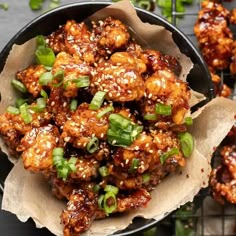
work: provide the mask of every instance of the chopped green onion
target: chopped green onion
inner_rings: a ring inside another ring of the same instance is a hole
[[[87,87],[91,84],[90,83],[89,76],[81,76],[77,79],[72,81],[75,82],[76,82],[76,85],[78,88]]]
[[[44,65],[45,66],[52,66],[54,63],[55,59],[55,55],[52,49],[46,46],[39,45],[36,50],[35,54],[37,63],[40,64]]]
[[[148,183],[150,180],[150,174],[146,173],[142,175],[143,183]]]
[[[157,115],[156,114],[152,114],[148,113],[144,115],[144,120],[157,120]]]
[[[183,153],[185,157],[187,157],[191,156],[192,152],[193,152],[194,144],[193,138],[191,134],[187,132],[183,133],[181,133],[178,135],[180,142],[180,146]]]
[[[51,72],[46,72],[42,74],[39,79],[39,84],[42,85],[47,85],[52,82],[53,78],[53,76]]]
[[[17,99],[16,100],[15,104],[17,108],[18,108],[25,103],[27,103],[28,99],[19,98]]]
[[[77,158],[76,157],[72,157],[68,160],[64,159],[63,155],[64,153],[63,148],[54,148],[52,152],[53,160],[53,164],[56,168],[58,176],[59,177],[63,179],[63,181],[65,181],[70,173],[75,172],[76,172],[77,168],[76,167]]]
[[[107,107],[102,110],[97,114],[97,118],[99,119],[106,114],[112,111],[114,111],[114,107],[113,106],[109,106]]]
[[[98,110],[101,106],[104,100],[106,93],[107,92],[99,91],[94,95],[94,96],[89,106],[89,109],[94,110]]]
[[[104,195],[103,194],[99,196],[98,201],[98,208],[102,210],[104,209],[103,206]]]
[[[54,74],[53,75],[52,86],[55,87],[59,87],[63,84],[64,78],[64,70],[59,70]]]
[[[76,99],[72,99],[70,105],[70,109],[71,111],[75,111],[77,108],[78,104],[78,100]]]
[[[103,166],[98,169],[98,170],[101,176],[104,177],[108,176],[109,175],[109,171],[107,167],[105,166]]]
[[[143,130],[143,126],[139,126],[135,124],[129,119],[119,114],[111,114],[109,117],[109,128],[107,132],[108,143],[114,146],[120,146],[125,147],[130,145],[137,137],[142,131]]]
[[[132,123],[131,120],[119,114],[112,114],[109,116],[109,120],[110,124],[111,124],[116,127],[121,129],[125,129],[129,127]]]
[[[20,112],[18,108],[12,106],[8,106],[7,108],[7,112],[11,114],[18,115],[16,114],[20,114]]]
[[[54,148],[52,154],[54,156],[63,156],[64,153],[63,148],[59,147],[58,148]]]
[[[132,173],[136,171],[137,170],[140,163],[140,160],[136,158],[133,158],[132,161],[130,169],[129,167],[129,172]]]
[[[53,67],[49,66],[44,66],[44,67],[47,71],[51,71]]]
[[[30,8],[33,10],[40,10],[42,7],[42,3],[43,5],[44,0],[30,0],[29,3]]]
[[[166,115],[164,116],[171,115],[172,113],[172,109],[171,105],[167,105],[159,103],[158,102],[155,106],[155,112],[160,115]]]
[[[132,142],[132,140],[130,134],[128,134],[124,132],[123,133],[118,131],[119,132],[112,130],[114,129],[108,129],[107,133],[108,143],[114,146],[119,146],[124,147],[129,146]]]
[[[40,94],[46,101],[48,99],[48,95],[45,90],[41,90]]]
[[[191,126],[193,123],[193,119],[190,117],[186,117],[185,120],[185,124],[189,126]]]
[[[60,5],[60,1],[58,0],[51,0],[50,4],[49,5],[49,9],[52,9],[58,7]]]
[[[31,123],[32,119],[32,115],[29,113],[28,104],[24,103],[24,104],[20,106],[19,111],[20,109],[20,115],[23,120],[25,124],[27,124]]]
[[[2,9],[6,11],[8,10],[9,6],[7,3],[1,3],[0,5],[0,9]]]
[[[178,148],[175,147],[170,150],[171,151],[165,152],[165,153],[161,155],[160,160],[161,164],[163,165],[167,159],[173,156],[174,155],[179,154],[179,152]]]
[[[104,206],[103,208],[106,214],[108,215],[115,211],[117,207],[117,202],[115,194],[112,192],[107,192],[104,197],[103,202],[104,202]],[[112,202],[112,206],[111,204]]]
[[[37,46],[46,46],[46,42],[45,39],[43,35],[38,35],[37,34],[36,39]]]
[[[106,185],[106,187],[104,189],[105,192],[111,192],[115,194],[116,196],[118,194],[119,190],[119,188],[115,186],[111,185]]]
[[[32,107],[31,109],[35,111],[35,112],[39,112],[39,113],[43,111],[44,111],[44,110],[46,107],[46,102],[45,98],[38,98],[36,101],[36,106]]]
[[[94,153],[96,150],[97,152],[97,150],[99,146],[99,141],[97,137],[92,137],[88,143],[86,147],[86,148],[89,153]]]
[[[101,188],[99,184],[95,184],[97,185],[94,185],[93,190],[95,193],[98,193],[100,189]]]
[[[18,80],[14,79],[11,81],[12,86],[15,88],[19,91],[23,93],[26,93],[27,91],[27,90],[24,84]]]

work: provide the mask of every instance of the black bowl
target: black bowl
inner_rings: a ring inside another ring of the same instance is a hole
[[[105,2],[81,2],[79,3],[75,3],[62,6],[44,14],[36,18],[19,31],[9,42],[4,48],[0,54],[0,73],[5,65],[5,62],[13,44],[21,44],[35,36],[41,34],[46,35],[57,29],[60,24],[64,24],[69,19],[73,19],[78,21],[82,21],[90,15],[112,3]],[[214,95],[213,86],[209,72],[205,63],[197,50],[188,38],[177,28],[172,25],[164,19],[162,17],[139,8],[136,8],[137,13],[143,22],[164,26],[167,29],[172,32],[173,38],[175,42],[184,54],[191,58],[194,66],[187,78],[188,81],[191,88],[205,95],[210,100]],[[129,227],[113,235],[126,235],[135,234],[139,231],[146,229],[157,223],[155,220],[147,220],[137,217]],[[7,174],[13,166],[5,159],[7,159],[2,153],[0,156],[0,182],[4,182]],[[28,231],[25,227],[26,234],[19,232],[19,235],[29,235],[29,227],[32,231],[32,226],[29,226]],[[43,235],[51,235],[45,231],[41,231]]]

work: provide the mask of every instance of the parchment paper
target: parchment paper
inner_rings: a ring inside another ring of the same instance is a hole
[[[84,235],[106,235],[125,228],[132,220],[136,216],[142,216],[146,218],[153,218],[158,220],[185,203],[192,200],[195,194],[203,187],[207,187],[210,170],[210,158],[213,151],[213,147],[218,145],[228,132],[234,123],[234,115],[236,112],[236,103],[228,99],[220,98],[216,98],[197,113],[191,132],[195,138],[195,148],[192,156],[188,158],[186,166],[175,174],[168,176],[152,193],[152,200],[146,209],[137,210],[130,213],[94,222],[90,230]],[[59,217],[62,209],[65,208],[65,202],[57,200],[52,196],[49,186],[40,175],[30,173],[24,169],[20,159],[10,173],[5,183],[5,188],[2,205],[2,209],[9,211],[17,215],[21,221],[25,221],[31,216],[39,227],[47,227],[50,231],[56,235],[62,235],[62,228]],[[160,49],[163,52],[178,57],[184,69],[181,78],[184,79],[192,67],[190,59],[181,54],[179,50],[171,38],[171,34],[161,27],[142,23],[136,15],[135,11],[128,1],[122,1],[98,12],[93,18],[101,19],[108,15],[118,18],[130,25],[133,29],[146,43],[150,44],[150,48]],[[0,109],[2,113],[8,105],[13,103],[15,94],[11,92],[10,82],[17,70],[22,69],[31,63],[35,44],[33,39],[25,44],[20,46],[14,45],[3,72],[0,76],[2,99]]]

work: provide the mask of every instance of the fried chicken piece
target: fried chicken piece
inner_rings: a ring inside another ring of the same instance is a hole
[[[108,61],[100,63],[98,66],[96,73],[94,73],[91,80],[90,89],[91,93],[94,94],[98,91],[103,91],[107,92],[106,97],[109,100],[120,102],[126,102],[130,101],[139,100],[143,97],[144,93],[144,81],[139,73],[138,68],[128,64],[113,63],[112,61]]]
[[[230,24],[236,24],[236,8],[235,8],[231,10],[230,13]]]
[[[42,89],[42,87],[38,82],[41,75],[47,71],[43,65],[32,65],[27,68],[21,71],[17,72],[16,76],[25,86],[30,94],[32,94],[35,98],[39,96]]]
[[[93,159],[86,159],[81,157],[80,159],[79,157],[75,165],[76,167],[76,172],[71,173],[70,176],[71,180],[77,182],[82,181],[80,180],[86,181],[90,181],[91,179],[92,178],[97,176],[99,166],[99,162],[97,160]]]
[[[104,21],[101,20],[97,22],[92,22],[93,26],[93,31],[95,35],[98,46],[98,52],[103,56],[110,55],[117,50],[124,49],[127,45],[129,41],[130,37],[127,26],[123,24],[120,20],[116,19],[114,19],[111,17],[107,17]]]
[[[181,124],[185,115],[189,109],[189,105],[188,103],[191,95],[187,83],[180,80],[175,77],[173,73],[167,70],[160,70],[155,72],[152,76],[148,77],[145,82],[145,97],[141,104],[141,108],[143,116],[147,114],[155,114],[155,107],[156,103],[161,103],[167,105],[171,105],[172,109],[172,113],[170,117],[175,124]],[[164,116],[157,116],[157,120],[164,118],[165,119],[168,117]]]
[[[175,75],[179,76],[181,72],[182,68],[181,66],[175,57],[168,55],[164,55],[160,53],[161,52],[154,50],[148,49],[143,51],[140,58],[144,61],[147,67],[150,74],[151,74],[159,70],[169,70],[175,74]]]
[[[98,120],[97,115],[104,107],[96,111],[92,110],[89,109],[89,104],[85,103],[82,103],[78,108],[74,114],[72,115],[71,119],[66,121],[63,128],[63,132],[61,136],[64,140],[66,142],[72,143],[73,146],[77,148],[82,148],[84,149],[91,138],[95,136],[100,139],[102,140],[106,140],[106,135],[108,128],[108,117],[109,113],[103,116],[99,119]]]
[[[25,135],[21,140],[19,147],[18,145],[18,150],[23,151],[22,156],[23,161],[25,169],[27,169],[33,172],[50,172],[53,167],[53,163],[52,152],[57,145],[59,141],[60,135],[58,129],[54,126],[49,124],[49,125],[37,128],[33,128],[25,134]]]
[[[47,108],[49,112],[53,115],[53,120],[54,120],[56,125],[62,129],[66,121],[70,118],[73,113],[74,112],[70,110],[70,99],[66,97],[63,96],[63,89],[59,88],[52,88],[47,102]]]
[[[222,160],[222,164],[212,171],[210,178],[210,183],[212,194],[215,200],[222,204],[225,204],[225,200],[233,204],[236,204],[236,145],[232,145],[234,146],[226,146],[221,150]]]
[[[231,57],[230,70],[231,74],[236,75],[236,41],[234,41],[233,44],[232,56]]]
[[[56,57],[53,67],[52,72],[55,76],[55,74],[60,71],[63,71],[64,75],[63,84],[62,83],[63,89],[63,96],[68,97],[76,97],[78,94],[79,88],[76,83],[77,80],[82,77],[90,77],[91,68],[87,63],[83,62],[75,56],[71,56],[71,55],[65,52],[60,52]]]
[[[129,211],[135,209],[146,207],[150,200],[151,200],[151,196],[149,192],[146,190],[141,188],[132,192],[127,196],[120,194],[118,194],[117,201],[117,212],[122,212]]]
[[[117,52],[113,54],[112,54],[110,58],[111,62],[118,65],[119,63],[123,65],[126,64],[133,66],[137,69],[140,74],[144,73],[147,69],[146,65],[144,61],[136,57],[130,53],[126,52]]]
[[[162,130],[158,132],[156,130],[153,134],[149,135],[142,133],[129,147],[125,148],[118,148],[116,152],[112,155],[113,163],[109,165],[109,172],[110,176],[108,177],[109,181],[113,183],[121,189],[136,189],[142,187],[143,183],[143,179],[142,174],[146,172],[152,173],[152,183],[156,183],[166,175],[167,173],[174,172],[178,166],[184,167],[185,163],[185,160],[181,151],[179,153],[172,156],[167,159],[164,164],[161,164],[160,159],[161,155],[174,148],[180,149],[179,141],[177,137],[173,132],[169,131],[164,131]]]
[[[64,25],[62,26],[63,25],[59,26],[59,29],[53,32],[49,35],[46,38],[46,42],[49,47],[56,53],[63,52],[61,51],[66,51],[65,42],[65,27]]]
[[[52,194],[60,200],[65,199],[69,200],[70,197],[73,191],[73,190],[78,188],[78,185],[74,184],[75,183],[66,182],[61,179],[59,179],[55,176],[54,176],[50,178],[49,182],[52,188]]]
[[[14,155],[19,151],[21,151],[16,147],[18,146],[21,139],[26,133],[30,131],[32,127],[39,127],[43,125],[47,125],[51,120],[51,114],[45,110],[44,112],[38,113],[34,112],[31,110],[29,111],[32,117],[32,119],[31,123],[27,124],[25,123],[20,114],[12,114],[8,112],[3,113],[5,114],[0,115],[0,133],[2,136],[6,144],[9,148],[10,152]],[[34,104],[31,105],[34,106]]]
[[[229,15],[229,11],[222,6],[221,4],[207,1],[202,1],[202,10],[200,10],[198,15],[198,19],[194,27],[194,31],[199,43],[199,46],[202,52],[204,58],[208,66],[214,70],[221,69],[225,69],[228,67],[230,58],[231,57],[233,40],[233,35],[228,26]]]
[[[75,54],[82,60],[90,64],[93,64],[97,59],[96,60],[97,54],[97,48],[96,43],[92,34],[88,29],[88,28],[84,22],[78,23],[76,21],[72,20],[68,20],[66,23],[64,28],[65,34],[64,39],[65,37],[65,47],[67,52],[72,55]]]
[[[96,217],[96,212],[98,208],[98,196],[95,192],[80,188],[73,191],[72,195],[70,196],[69,201],[67,204],[67,209],[62,212],[61,217],[61,222],[64,226],[64,228],[63,232],[64,236],[75,236],[89,229],[92,223]]]

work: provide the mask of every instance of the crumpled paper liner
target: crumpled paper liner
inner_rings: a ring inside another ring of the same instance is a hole
[[[186,202],[191,201],[201,188],[207,186],[209,174],[211,169],[210,164],[210,159],[213,148],[219,144],[233,125],[236,111],[236,103],[228,99],[222,98],[216,98],[197,112],[191,132],[195,138],[195,148],[192,156],[188,159],[185,167],[181,169],[176,173],[169,176],[162,181],[151,194],[152,199],[147,208],[116,216],[94,222],[91,227],[84,235],[90,235],[103,236],[125,228],[130,224],[135,216],[141,216],[145,218],[152,218],[159,220]],[[15,165],[6,180],[2,205],[2,209],[12,212],[22,221],[26,221],[31,216],[36,223],[37,227],[46,227],[53,233],[58,236],[62,235],[62,227],[59,216],[66,203],[58,200],[52,195],[49,186],[41,175],[36,174],[32,174],[24,169],[20,159]],[[165,53],[178,57],[183,67],[183,72],[180,78],[185,79],[192,66],[190,59],[181,54],[171,37],[171,33],[160,27],[141,22],[137,16],[133,8],[128,1],[121,1],[98,12],[92,18],[102,19],[100,18],[110,15],[125,21],[136,33],[140,37],[154,49],[158,49]],[[15,72],[28,66],[33,60],[33,55],[35,44],[35,40],[31,40],[20,46],[14,45],[3,71],[0,76],[1,84],[2,101],[0,108],[0,112],[4,111],[8,105],[13,104],[16,96],[10,85],[10,80],[15,77]]]

